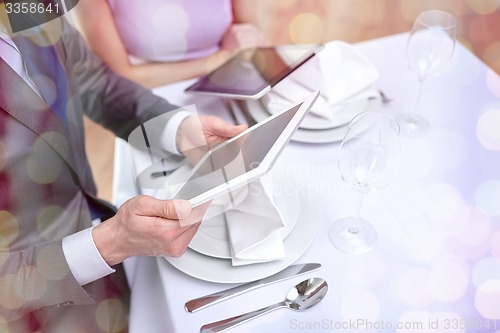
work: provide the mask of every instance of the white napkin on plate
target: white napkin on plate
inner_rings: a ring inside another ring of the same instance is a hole
[[[341,109],[334,106],[349,103],[352,99],[378,97],[378,92],[374,84],[379,76],[378,72],[371,62],[362,54],[349,44],[341,41],[332,41],[325,44],[324,48],[314,57],[277,85],[261,99],[271,113],[281,111],[284,106],[295,102],[312,91],[320,90],[320,96],[311,109],[310,113],[314,115],[328,119],[332,119],[335,115],[335,111]]]
[[[248,191],[244,199],[234,207],[225,212],[227,226],[232,257],[232,262],[233,266],[237,266],[275,260],[285,257],[285,251],[281,231],[284,227],[283,219],[272,199],[271,177],[266,175],[248,184]]]
[[[269,174],[219,196],[213,200],[203,219],[209,219],[221,214],[225,215],[233,266],[238,266],[275,260],[285,257],[285,251],[281,232],[284,227],[283,219],[272,199],[272,178]],[[165,178],[165,186],[157,190],[154,196],[160,199],[169,199],[185,181],[192,168],[191,164],[187,163]]]

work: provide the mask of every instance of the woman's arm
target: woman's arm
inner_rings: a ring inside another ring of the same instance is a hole
[[[146,87],[151,88],[203,75],[209,72],[227,60],[237,51],[243,48],[264,45],[264,40],[257,28],[249,24],[237,24],[231,25],[225,34],[221,43],[221,50],[210,56],[194,60],[174,62],[150,63],[139,65],[130,65],[127,52],[117,30],[112,12],[106,0],[86,0],[79,3],[76,11],[81,29],[91,49],[111,68],[117,73],[141,84]]]

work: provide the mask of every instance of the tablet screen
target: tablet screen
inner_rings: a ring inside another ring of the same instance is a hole
[[[195,167],[192,175],[175,196],[178,199],[191,199],[203,193],[216,187],[227,183],[231,180],[242,175],[259,166],[299,109],[303,103],[301,103],[280,114],[275,118],[270,121],[263,123],[249,131],[245,134],[210,151]]]
[[[273,86],[313,56],[319,48],[318,46],[288,46],[283,46],[256,48],[249,49],[242,51],[232,58],[227,62],[208,75],[201,78],[194,84],[185,90],[188,92],[200,92],[226,94],[238,97],[251,97],[256,96],[265,89]]]

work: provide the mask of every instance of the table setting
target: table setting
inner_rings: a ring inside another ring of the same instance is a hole
[[[352,118],[361,111],[379,110],[382,103],[382,95],[375,85],[379,75],[376,69],[365,57],[349,44],[339,41],[332,41],[325,44],[320,53],[279,83],[268,93],[259,99],[242,101],[234,100],[229,101],[230,107],[237,112],[243,112],[248,115],[245,122],[259,122],[273,114],[280,111],[296,102],[297,98],[316,90],[320,90],[320,96],[306,118],[303,121],[294,136],[293,140],[308,143],[328,143],[341,141],[345,133],[346,127]],[[320,73],[332,73],[326,77]],[[344,80],[347,76],[350,80]]]
[[[268,174],[232,194],[236,201],[230,207],[224,199],[214,201],[213,211],[204,221],[185,254],[179,258],[133,257],[124,263],[132,294],[129,332],[320,332],[324,331],[411,332],[494,332],[500,330],[500,236],[500,137],[500,78],[458,41],[439,76],[427,79],[422,93],[418,92],[419,83],[408,67],[406,49],[411,32],[350,45],[339,41],[328,42],[321,52],[258,100],[237,100],[187,94],[184,90],[192,80],[161,87],[152,91],[179,105],[195,105],[199,114],[214,114],[233,123],[256,123],[295,103],[310,91],[320,90],[320,96]],[[134,173],[135,157],[124,140],[116,140],[113,202],[118,206],[130,197],[141,193],[163,197],[167,195],[140,185]],[[397,119],[402,115],[415,112],[415,99],[419,113],[430,125],[423,133],[408,135]],[[190,169],[180,162],[169,177],[178,177]],[[368,228],[372,234],[368,237],[362,236]],[[360,225],[362,219],[370,226]],[[337,221],[344,221],[341,229]]]

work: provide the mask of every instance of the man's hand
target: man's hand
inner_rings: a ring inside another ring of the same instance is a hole
[[[182,122],[178,129],[176,141],[178,149],[194,164],[211,148],[244,131],[248,127],[245,125],[233,125],[224,121],[221,118],[213,116],[189,116]]]
[[[108,265],[112,266],[131,256],[163,256],[180,257],[186,250],[188,245],[195,234],[206,211],[211,203],[207,203],[192,209],[190,202],[183,200],[159,200],[149,196],[138,196],[127,201],[120,207],[116,215],[94,228],[92,235],[97,248]],[[181,228],[180,221],[185,225],[190,225]]]

